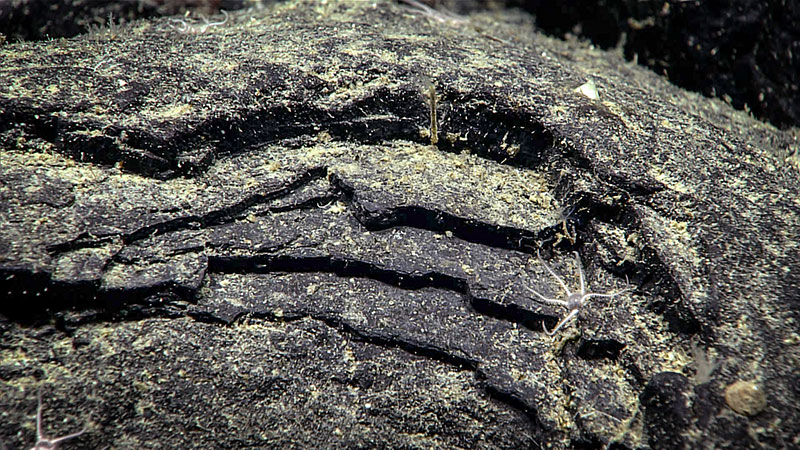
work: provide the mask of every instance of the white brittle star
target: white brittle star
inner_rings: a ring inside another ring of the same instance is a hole
[[[548,271],[559,283],[566,293],[566,300],[546,297],[532,288],[525,286],[525,288],[537,296],[540,301],[549,305],[566,307],[569,311],[568,315],[561,320],[552,332],[547,330],[546,326],[543,322],[543,328],[546,333],[551,336],[555,335],[562,327],[579,314],[580,310],[588,299],[595,297],[601,297],[612,298],[631,290],[629,287],[615,293],[606,294],[586,292],[584,272],[582,266],[580,258],[577,252],[573,252],[579,272],[580,278],[580,292],[571,292],[563,279],[553,271],[551,267],[537,254],[537,258],[545,267]]]
[[[32,450],[52,450],[57,449],[60,444],[65,441],[79,436],[85,433],[85,429],[75,433],[55,438],[50,438],[44,435],[42,431],[42,411],[41,392],[38,395],[37,422],[37,441],[31,449]]]

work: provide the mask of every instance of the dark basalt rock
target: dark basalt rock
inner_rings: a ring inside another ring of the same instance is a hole
[[[640,395],[640,401],[644,411],[644,420],[650,444],[653,448],[684,448],[688,445],[683,434],[690,423],[690,405],[688,391],[691,384],[685,375],[673,372],[663,372],[655,375],[651,378]]]
[[[32,445],[37,390],[42,389],[45,434],[61,436],[87,426],[88,432],[68,443],[84,448],[126,447],[521,448],[635,448],[668,446],[661,438],[679,433],[676,443],[781,447],[797,434],[797,339],[800,221],[794,137],[718,102],[680,89],[611,53],[534,34],[530,17],[475,14],[467,22],[440,21],[393,3],[296,1],[258,10],[231,13],[228,23],[182,33],[166,19],[141,22],[84,37],[0,46],[0,330],[0,395],[5,400],[0,440],[13,448]],[[568,312],[537,301],[531,290],[562,298],[562,287],[537,259],[540,254],[574,291],[579,285],[573,252],[578,252],[590,292],[605,293],[633,288],[619,297],[590,299],[577,320],[551,338],[544,333]],[[761,384],[769,402],[763,411],[745,418],[724,405],[724,387],[740,380]],[[431,145],[429,84],[434,83],[439,144]],[[592,80],[600,98],[590,98],[578,88]]]

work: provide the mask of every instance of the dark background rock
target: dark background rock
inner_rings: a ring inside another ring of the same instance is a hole
[[[627,59],[633,59],[670,79],[679,86],[711,96],[723,98],[737,109],[747,109],[756,116],[782,127],[797,127],[800,123],[800,12],[800,3],[789,0],[740,0],[727,2],[685,1],[645,2],[634,0],[603,0],[595,2],[572,0],[557,2],[530,0],[513,0],[508,2],[536,15],[536,24],[545,32],[558,36],[570,34],[587,39],[599,47],[607,49],[620,46]]]
[[[45,432],[57,436],[88,427],[74,447],[389,447],[394,448],[659,447],[663,435],[679,429],[686,444],[786,447],[797,435],[798,309],[800,217],[796,137],[720,103],[682,90],[613,53],[533,33],[531,16],[477,13],[467,22],[441,19],[391,2],[296,2],[232,14],[224,25],[209,27],[191,16],[183,33],[168,18],[136,22],[69,39],[8,44],[0,48],[0,286],[0,415],[0,440],[16,448],[32,445],[37,391],[43,392]],[[537,301],[531,290],[559,297],[561,286],[535,256],[539,255],[574,289],[580,263],[591,292],[633,290],[612,299],[591,299],[575,322],[551,338],[545,335],[567,312]],[[758,383],[769,401],[763,411],[745,418],[726,406],[723,391],[738,380]],[[425,79],[435,84],[439,144],[430,144],[430,90]],[[590,99],[578,88],[591,80],[600,98]],[[656,399],[676,408],[661,415]]]

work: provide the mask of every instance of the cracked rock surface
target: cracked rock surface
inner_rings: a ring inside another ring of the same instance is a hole
[[[292,2],[257,11],[236,11],[225,24],[185,34],[164,18],[68,39],[0,46],[0,390],[0,441],[15,448],[33,445],[37,391],[42,391],[45,434],[59,436],[85,428],[89,431],[67,444],[85,448],[229,448],[256,447],[305,448],[601,448],[790,447],[800,440],[799,396],[800,181],[790,156],[798,149],[792,136],[712,100],[687,93],[609,53],[532,34],[530,17],[475,15],[464,22],[442,22],[391,2]],[[537,255],[575,291],[581,264],[589,292],[624,294],[589,300],[577,318],[553,337],[546,335],[569,311],[539,302],[531,290],[562,300],[565,292]],[[589,98],[579,87],[592,80],[600,98]]]

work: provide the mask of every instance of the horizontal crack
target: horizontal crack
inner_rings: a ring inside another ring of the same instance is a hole
[[[478,366],[478,362],[474,360],[449,353],[447,351],[431,346],[422,345],[399,339],[394,339],[374,334],[370,334],[357,329],[341,319],[334,317],[324,317],[311,315],[312,318],[319,320],[334,328],[341,330],[350,334],[365,342],[384,347],[398,348],[412,354],[424,357],[449,364],[464,370],[475,371]]]
[[[443,289],[465,294],[468,290],[465,280],[436,272],[418,273],[403,273],[398,271],[382,268],[374,264],[358,260],[342,259],[327,256],[309,257],[280,256],[263,254],[254,256],[209,256],[209,272],[216,273],[262,273],[285,272],[305,272],[309,273],[320,272],[333,273],[342,277],[360,277],[374,279],[381,282],[405,289],[419,289],[429,287]]]
[[[472,295],[467,281],[448,275],[432,271],[416,273],[405,273],[390,269],[380,267],[372,263],[357,260],[341,259],[327,256],[305,257],[281,256],[263,254],[254,256],[209,256],[208,271],[212,273],[268,273],[281,272],[332,273],[342,277],[355,277],[371,279],[403,289],[415,290],[425,288],[434,288],[452,291],[460,294],[475,312],[495,319],[518,324],[534,331],[543,331],[544,322],[554,323],[555,318],[548,315],[538,314],[516,305],[499,303]]]
[[[449,231],[462,240],[492,247],[519,251],[527,253],[535,253],[536,245],[545,235],[522,229],[485,223],[474,219],[462,218],[446,212],[418,206],[406,206],[383,208],[377,205],[372,205],[359,198],[353,187],[348,185],[343,179],[335,174],[331,174],[330,179],[331,185],[343,195],[344,200],[350,204],[358,221],[368,229],[374,231],[397,227],[408,227],[437,232]]]
[[[43,272],[30,272],[25,270],[3,269],[0,272],[0,290],[7,300],[0,303],[0,313],[10,319],[23,323],[35,323],[48,320],[51,315],[58,317],[61,312],[76,309],[73,313],[79,315],[91,310],[96,310],[97,320],[127,320],[131,317],[143,317],[158,316],[162,313],[171,318],[175,314],[166,312],[192,301],[197,292],[172,281],[163,282],[144,288],[118,289],[110,290],[102,289],[98,281],[84,281],[71,283],[53,280],[51,274]],[[76,322],[73,326],[88,322]]]
[[[199,175],[207,170],[219,155],[240,153],[257,146],[315,135],[324,130],[334,139],[374,144],[400,139],[422,143],[427,141],[418,131],[429,126],[430,106],[419,96],[418,86],[412,83],[393,88],[379,87],[368,96],[337,109],[325,109],[314,104],[315,96],[329,88],[315,79],[313,91],[303,99],[288,105],[283,104],[205,119],[183,128],[170,124],[160,124],[162,137],[145,129],[128,128],[96,122],[77,122],[62,118],[52,118],[46,109],[8,102],[4,111],[0,112],[0,122],[29,124],[35,134],[54,144],[59,152],[74,159],[110,166],[120,163],[124,169],[145,176],[162,179]],[[553,134],[531,114],[490,95],[470,95],[444,88],[441,93],[439,139],[439,150],[458,153],[468,148],[478,156],[501,163],[521,167],[532,167],[539,164],[547,151],[553,148]]]
[[[523,413],[530,421],[533,427],[539,430],[547,430],[539,418],[536,409],[517,396],[511,393],[503,391],[497,387],[490,384],[484,380],[483,387],[490,396],[498,401],[511,407]]]
[[[298,203],[275,207],[271,207],[268,209],[270,213],[279,213],[293,211],[319,208],[332,203],[338,200],[340,196],[334,195],[324,195],[322,196],[317,196],[310,198]],[[264,215],[263,214],[256,214],[258,215]]]
[[[316,180],[325,178],[327,174],[327,168],[317,167],[304,172],[293,180],[270,192],[254,194],[233,205],[201,215],[190,215],[146,226],[129,233],[100,236],[90,236],[87,232],[68,242],[52,245],[47,248],[48,252],[55,255],[84,248],[96,247],[113,237],[121,239],[122,245],[125,246],[140,240],[167,233],[184,230],[197,229],[224,224],[233,221],[236,216],[251,207],[283,197]]]

